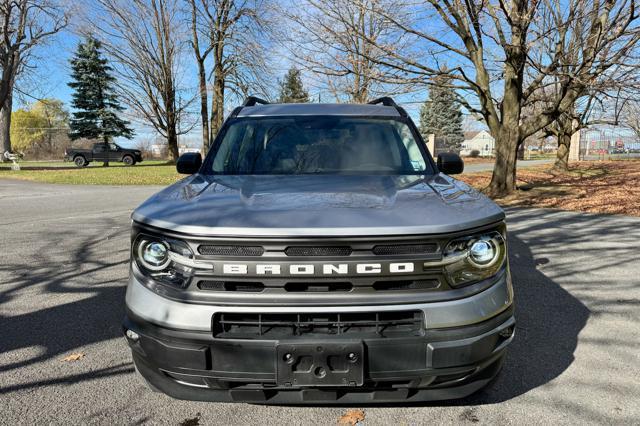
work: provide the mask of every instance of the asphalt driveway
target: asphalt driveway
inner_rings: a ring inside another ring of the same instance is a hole
[[[133,187],[59,186],[0,180],[0,424],[70,423],[131,424],[146,423],[179,424],[191,419],[193,424],[335,424],[345,407],[294,407],[184,402],[147,391],[136,379],[120,326],[127,272],[130,211],[157,188]],[[503,371],[492,387],[462,401],[418,406],[365,407],[365,424],[528,423],[618,423],[637,424],[640,420],[640,218],[604,216],[530,209],[508,211],[511,260],[517,301],[517,333]],[[86,356],[68,363],[62,359],[77,352]]]

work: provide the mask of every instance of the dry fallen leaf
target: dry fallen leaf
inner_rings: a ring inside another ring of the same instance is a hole
[[[201,413],[198,412],[194,418],[190,418],[186,419],[180,423],[180,426],[199,426],[200,424],[201,417]]]
[[[365,417],[364,410],[354,409],[349,410],[343,415],[338,419],[338,424],[343,425],[349,425],[354,426],[360,422],[364,421]]]
[[[84,357],[86,355],[83,353],[73,353],[63,358],[63,361],[67,362],[80,360],[80,359]]]

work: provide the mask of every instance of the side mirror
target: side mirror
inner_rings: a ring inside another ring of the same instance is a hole
[[[463,172],[464,168],[464,163],[460,156],[454,153],[448,152],[438,154],[437,161],[437,166],[440,172],[449,175],[459,174]]]
[[[202,164],[202,155],[198,152],[196,153],[185,153],[180,156],[177,161],[176,166],[177,172],[183,174],[193,174],[199,171]]]

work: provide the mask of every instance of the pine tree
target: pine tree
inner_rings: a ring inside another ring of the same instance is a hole
[[[134,134],[127,121],[122,119],[118,116],[125,108],[120,105],[114,89],[115,78],[111,75],[112,69],[101,53],[101,43],[93,37],[88,37],[84,42],[79,43],[75,56],[71,61],[72,75],[72,81],[67,85],[74,90],[71,103],[74,109],[69,125],[69,137],[73,140],[81,138],[100,139],[106,144],[115,137],[131,138]],[[108,167],[108,160],[103,164]]]
[[[456,100],[454,90],[446,85],[447,81],[443,78],[436,77],[429,91],[429,97],[422,106],[420,113],[420,133],[426,141],[430,133],[435,135],[438,147],[443,148],[448,151],[459,152],[461,144],[464,140],[464,136],[462,128],[463,119],[459,104]]]
[[[300,70],[293,68],[289,69],[284,79],[280,84],[281,87],[279,99],[279,103],[306,103],[310,102],[309,94],[305,89],[302,82]]]

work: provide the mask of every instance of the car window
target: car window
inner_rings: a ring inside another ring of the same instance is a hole
[[[119,147],[115,144],[111,143],[110,145],[109,143],[110,150],[113,151],[117,151]]]
[[[409,126],[400,120],[389,119],[347,117],[315,117],[297,116],[293,117],[255,117],[238,119],[228,126],[208,166],[209,173],[218,174],[422,174],[430,172],[430,168]]]

